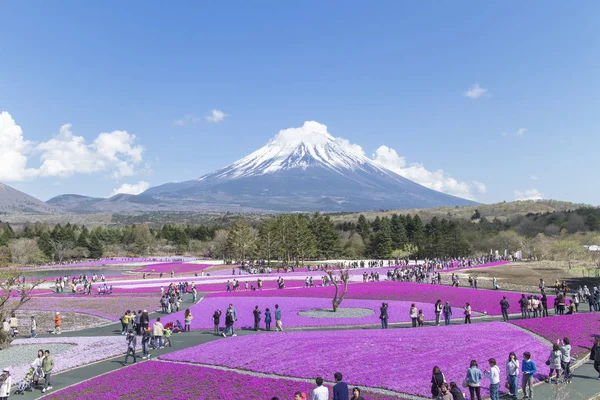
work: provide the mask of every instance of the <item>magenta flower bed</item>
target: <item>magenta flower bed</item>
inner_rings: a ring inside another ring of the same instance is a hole
[[[480,312],[486,312],[490,315],[502,315],[499,303],[505,295],[510,304],[509,313],[516,313],[520,312],[518,301],[521,297],[521,293],[471,289],[462,287],[456,288],[445,286],[404,282],[383,281],[381,282],[355,283],[349,285],[347,298],[362,299],[408,301],[427,303],[434,303],[440,298],[443,302],[449,301],[452,306],[462,307],[469,301],[473,310]],[[278,291],[277,296],[304,297],[321,297],[332,298],[335,290],[333,286],[319,287],[302,290],[298,289],[282,290]],[[244,296],[244,293],[218,293],[213,296]],[[253,296],[273,296],[271,291],[265,292],[253,292]],[[548,296],[548,304],[553,304],[554,298]]]
[[[74,312],[92,315],[108,319],[112,321],[118,321],[127,309],[138,311],[146,309],[150,312],[160,309],[160,296],[132,296],[125,299],[120,296],[111,297],[111,295],[102,296],[68,295],[58,295],[54,296],[47,295],[34,297],[23,305],[20,309],[29,310],[58,311],[61,312]]]
[[[600,316],[595,313],[586,313],[584,314],[579,314],[520,320],[511,320],[511,323],[528,330],[545,338],[554,343],[559,339],[569,337],[572,348],[572,354],[580,358],[588,354],[594,342],[596,336],[600,334]]]
[[[215,310],[221,309],[224,313],[231,301],[236,311],[237,320],[235,328],[254,327],[253,310],[257,304],[262,313],[260,327],[264,329],[264,314],[266,307],[270,308],[272,317],[271,330],[275,327],[274,305],[278,304],[282,314],[282,322],[285,327],[318,327],[352,325],[364,325],[381,324],[379,319],[381,302],[377,300],[344,300],[341,308],[358,308],[371,310],[372,314],[367,316],[350,318],[315,318],[298,314],[303,311],[318,309],[332,310],[332,305],[330,299],[320,298],[310,298],[296,299],[288,297],[244,297],[232,299],[221,297],[213,297],[209,295],[191,308],[194,319],[192,323],[192,329],[209,329],[213,327],[212,316]],[[409,312],[411,303],[407,302],[391,301],[388,308],[389,323],[410,322]],[[415,303],[418,309],[423,309],[426,320],[435,320],[433,304]],[[182,311],[160,317],[163,324],[167,322],[183,321],[184,309]],[[463,318],[462,310],[454,309],[453,313],[456,318]],[[224,326],[224,314],[220,320]]]
[[[242,400],[253,399],[269,399],[276,396],[283,400],[293,398],[295,392],[300,391],[306,393],[309,400],[311,391],[316,385],[308,382],[253,376],[230,371],[192,365],[155,361],[146,361],[100,376],[74,386],[58,391],[53,392],[43,398],[60,400],[97,399],[115,400],[127,398],[132,400],[195,399]],[[365,400],[401,400],[401,397],[385,395],[364,393]],[[324,385],[329,387],[330,396],[332,392],[330,385]],[[333,379],[327,374],[325,378]]]
[[[413,395],[431,397],[431,373],[434,366],[440,366],[448,381],[462,382],[471,359],[478,360],[482,368],[487,364],[486,360],[493,357],[499,360],[503,388],[505,380],[505,361],[511,351],[521,354],[529,350],[535,360],[545,359],[550,350],[547,346],[530,335],[508,324],[497,322],[468,325],[459,325],[423,328],[417,331],[412,329],[364,330],[344,330],[320,332],[289,332],[254,335],[223,339],[161,356],[164,360],[194,362],[291,377],[310,378],[317,376],[328,376],[335,371],[343,372],[346,383],[363,387],[382,388]],[[309,356],[311,362],[303,362]]]
[[[173,271],[178,274],[189,272],[199,272],[213,265],[211,264],[199,264],[191,263],[175,262],[170,263],[162,263],[146,265],[141,268],[135,270],[136,273],[141,273],[145,272],[149,273],[153,272],[158,273],[164,273],[168,274]]]
[[[178,281],[177,278],[166,280],[160,280],[156,282],[148,282],[138,281],[130,283],[116,283],[113,287],[113,292],[132,293],[160,293],[161,285],[166,290],[171,282],[177,284],[181,281],[191,283],[194,279],[183,278]],[[197,280],[196,282],[196,290],[200,293],[226,292],[227,282],[213,283]],[[269,281],[263,281],[263,290],[270,290],[271,295],[275,296],[282,291],[277,289],[277,280],[271,280]],[[245,281],[239,281],[240,285],[239,293],[245,293],[249,296],[253,296],[256,291],[251,290],[252,285],[257,289],[257,284],[256,280],[248,281],[248,291],[245,290]],[[285,280],[285,288],[298,288],[306,286],[304,280]]]

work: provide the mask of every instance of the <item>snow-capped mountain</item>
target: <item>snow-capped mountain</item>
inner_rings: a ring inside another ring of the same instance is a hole
[[[301,127],[283,130],[263,147],[228,166],[194,180],[178,183],[171,183],[148,189],[142,196],[154,198],[157,202],[181,206],[197,205],[208,208],[287,211],[361,211],[379,209],[394,209],[475,204],[470,201],[431,190],[405,178],[378,164],[365,155],[361,148],[343,139],[334,137],[327,132],[327,126],[310,120]]]

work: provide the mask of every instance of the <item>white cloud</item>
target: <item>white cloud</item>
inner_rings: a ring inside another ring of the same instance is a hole
[[[175,120],[172,125],[179,126],[184,126],[189,124],[193,124],[198,122],[202,119],[201,118],[197,116],[192,114],[188,114],[183,117],[183,118]]]
[[[530,179],[536,181],[539,179],[536,175],[530,175]]]
[[[457,180],[449,175],[443,170],[431,171],[427,170],[423,164],[417,163],[407,164],[405,158],[398,155],[395,150],[386,146],[380,146],[373,155],[373,160],[382,166],[404,177],[431,189],[456,196],[473,200],[480,194],[485,194],[486,190],[485,184],[477,181],[466,182]]]
[[[523,136],[527,131],[527,129],[525,128],[519,128],[516,133],[517,136]]]
[[[217,109],[213,109],[210,115],[206,116],[205,119],[210,122],[217,123],[222,122],[228,115],[224,113],[224,112]]]
[[[470,89],[464,92],[463,93],[464,96],[474,99],[480,98],[488,92],[488,89],[480,87],[481,86],[477,83],[470,87]]]
[[[99,134],[92,143],[88,144],[83,136],[75,136],[71,130],[71,124],[66,124],[61,127],[59,133],[48,141],[35,144],[24,139],[21,129],[7,112],[1,112],[0,117],[0,179],[10,181],[18,181],[36,177],[67,177],[80,173],[87,174],[99,172],[108,172],[112,178],[135,175],[138,171],[137,167],[143,162],[143,147],[136,145],[136,136],[125,131],[117,131]],[[27,168],[27,162],[38,156],[41,164],[38,168]]]
[[[128,194],[137,195],[147,190],[150,186],[148,182],[144,181],[140,181],[136,184],[126,184],[128,183],[122,184],[118,189],[114,189],[111,196],[118,194]]]
[[[536,189],[528,189],[523,191],[515,190],[514,194],[515,200],[541,200],[543,197],[542,193],[541,193]]]

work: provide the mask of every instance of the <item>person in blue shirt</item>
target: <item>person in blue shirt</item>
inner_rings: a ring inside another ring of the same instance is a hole
[[[283,331],[282,326],[281,315],[281,311],[279,308],[278,304],[275,304],[275,315],[276,325],[275,330],[278,331]]]
[[[349,398],[349,394],[348,385],[342,381],[343,378],[341,372],[335,372],[334,377],[336,383],[333,388],[333,400],[346,400]]]
[[[522,366],[522,370],[523,374],[522,379],[522,388],[524,395],[524,399],[533,399],[533,379],[534,375],[537,371],[535,361],[531,360],[531,356],[530,352],[525,352],[523,355]]]

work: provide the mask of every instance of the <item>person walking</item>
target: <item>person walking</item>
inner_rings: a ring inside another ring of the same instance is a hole
[[[508,388],[513,400],[517,400],[518,388],[519,363],[515,353],[511,352],[509,355],[508,360],[506,364],[506,369]]]
[[[348,386],[343,380],[343,375],[339,372],[334,373],[334,378],[336,383],[333,388],[333,400],[347,400],[349,397],[349,393]]]
[[[258,305],[256,305],[254,311],[253,309],[254,326],[254,330],[257,331],[259,330],[259,327],[261,312]]]
[[[275,313],[276,327],[276,331],[280,331],[283,332],[282,325],[281,315],[281,311],[279,308],[278,304],[276,304],[275,307]]]
[[[510,306],[509,302],[507,300],[505,295],[501,301],[500,300],[500,304],[502,315],[502,317],[504,322],[508,321],[509,317],[508,316],[508,310]]]
[[[499,400],[499,392],[498,394],[500,383],[500,371],[498,367],[494,358],[490,358],[488,361],[490,367],[490,371],[486,370],[484,372],[484,376],[490,380],[490,385],[489,389],[490,393],[490,400]]]
[[[312,392],[312,400],[328,400],[329,398],[329,393],[327,388],[323,386],[323,382],[324,382],[322,377],[317,377],[315,381],[317,385],[317,386]]]
[[[272,320],[272,318],[271,313],[269,308],[266,308],[265,313],[265,326],[267,331],[270,331],[270,327]]]
[[[418,310],[414,303],[412,303],[410,308],[409,313],[412,323],[412,327],[417,327]]]
[[[449,302],[447,300],[443,308],[443,312],[445,320],[445,325],[450,325],[451,321],[452,311],[452,309]]]
[[[538,371],[535,362],[531,358],[530,352],[524,352],[523,357],[521,371],[523,372],[522,381],[522,388],[524,396],[524,399],[533,399],[533,380],[534,374]]]
[[[482,377],[482,371],[478,368],[478,364],[476,360],[472,360],[468,369],[467,369],[465,381],[466,385],[469,389],[470,396],[470,400],[474,400],[477,395],[477,400],[481,400],[481,389],[480,389]]]
[[[464,308],[465,321],[463,322],[466,324],[471,324],[471,312],[472,310],[469,302],[467,302]]]
[[[151,328],[147,328],[142,331],[142,345],[143,357],[141,358],[145,359],[150,358],[149,347],[152,335]]]
[[[434,308],[436,319],[436,326],[440,326],[440,318],[443,308],[442,302],[441,299],[438,299],[435,304],[435,308]]]
[[[137,337],[134,332],[131,328],[128,332],[126,339],[127,343],[127,350],[124,362],[124,365],[127,364],[127,361],[130,354],[133,356],[133,363],[137,362],[136,352],[137,342]]]
[[[54,321],[55,328],[53,332],[52,331],[53,334],[60,335],[61,333],[61,316],[60,312],[56,312],[55,314]]]
[[[190,309],[188,307],[185,311],[184,316],[184,331],[190,332],[191,328],[191,324],[193,317],[193,316]]]
[[[51,379],[52,371],[54,367],[54,362],[53,358],[50,354],[50,350],[45,350],[45,356],[42,362],[42,369],[44,374],[45,382],[43,390],[42,388],[42,393],[52,389],[51,383]]]
[[[388,304],[384,302],[383,302],[380,308],[380,317],[382,329],[387,329],[388,327]]]
[[[550,371],[547,380],[546,378],[546,383],[551,383],[553,377],[555,371],[556,373],[556,383],[558,383],[559,378],[562,367],[561,366],[562,353],[558,344],[554,344],[549,356],[547,363],[550,369]]]
[[[32,315],[31,318],[31,338],[36,338],[37,336],[37,323],[36,319],[34,315]]]

